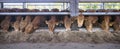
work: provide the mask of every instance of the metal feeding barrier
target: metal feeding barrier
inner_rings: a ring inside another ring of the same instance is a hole
[[[0,15],[70,15],[70,12],[0,12]],[[84,12],[81,14],[86,15],[120,15],[120,12]],[[80,13],[79,12],[79,14],[80,14]]]

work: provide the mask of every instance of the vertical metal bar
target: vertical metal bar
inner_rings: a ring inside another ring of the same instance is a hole
[[[1,8],[1,2],[0,4],[0,10]]]
[[[104,3],[101,2],[100,7],[100,9],[104,9]]]
[[[65,9],[65,3],[62,3],[63,6],[60,6],[63,8],[61,10]]]
[[[1,8],[4,8],[4,5],[2,1],[1,4]]]
[[[27,8],[25,1],[23,4],[23,8]]]
[[[70,10],[71,16],[78,16],[79,15],[78,10],[79,12],[78,7],[79,0],[70,0]]]
[[[90,9],[94,9],[91,7],[93,6],[91,2],[90,3]]]
[[[103,9],[106,9],[104,8],[105,6],[104,1],[103,3]]]

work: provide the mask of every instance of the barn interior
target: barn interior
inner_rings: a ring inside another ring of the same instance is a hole
[[[120,47],[120,8],[120,0],[0,0],[0,47],[3,47],[1,49],[8,49],[10,48],[6,48],[1,44],[16,43],[55,43],[77,43],[95,43],[93,44],[100,43],[111,43],[118,44],[118,47],[113,49],[119,49]],[[15,49],[17,48],[12,48]],[[96,48],[99,49],[101,48]],[[19,47],[18,49],[20,49]],[[74,49],[76,49],[75,47]],[[111,47],[110,49],[112,49]]]

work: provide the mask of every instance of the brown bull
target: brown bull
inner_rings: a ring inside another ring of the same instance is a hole
[[[120,30],[120,16],[118,15],[113,16],[115,17],[113,22],[110,22],[110,26],[113,26],[114,32],[119,32]],[[120,11],[115,9],[111,12],[118,12]],[[112,19],[112,18],[111,17],[111,19]]]
[[[57,22],[56,16],[51,16],[51,19],[49,21],[45,21],[48,26],[50,33],[51,34],[53,34],[55,26],[58,25],[58,20]]]
[[[88,16],[86,17],[85,18],[85,26],[88,32],[92,32],[93,24],[96,23],[97,19],[98,21],[98,17],[96,16]],[[95,10],[87,10],[87,12],[95,12]]]
[[[71,24],[74,22],[71,20],[72,19],[67,16],[64,16],[64,18],[63,22],[66,29],[66,31],[70,31],[71,29]]]
[[[61,22],[63,23],[65,28],[66,28],[66,31],[70,31],[71,29],[71,25],[73,22],[71,17],[68,16],[70,15],[64,15]],[[69,10],[63,10],[60,12],[69,12]]]
[[[8,32],[8,30],[10,26],[11,16],[6,16],[4,20],[2,21],[0,25],[2,29],[4,32]]]
[[[85,17],[85,26],[88,32],[92,32],[93,24],[97,22],[96,21],[99,19],[95,16],[87,16],[89,17]]]
[[[102,22],[101,27],[104,31],[109,32],[109,26],[110,20],[110,16],[104,16]]]
[[[83,25],[84,20],[84,16],[83,16],[82,12],[84,12],[84,10],[78,10],[82,13],[78,16],[77,15],[77,19],[78,27],[82,27]]]
[[[17,15],[16,20],[13,24],[14,29],[16,30],[14,31],[20,31],[20,22],[22,18],[22,16],[18,16]]]
[[[27,25],[25,29],[25,33],[29,34],[30,33],[31,33],[40,27],[41,23],[44,23],[45,21],[45,17],[43,16],[35,16],[35,17],[32,22],[31,22]],[[33,10],[32,13],[33,11],[36,12],[40,10]],[[43,9],[42,12],[44,12]],[[46,13],[46,10],[45,11]]]
[[[20,31],[23,32],[24,32],[26,26],[30,23],[31,23],[32,18],[30,17],[32,16],[26,16],[24,21],[22,17],[22,19],[20,23]]]
[[[30,33],[31,33],[40,27],[40,25],[44,20],[45,22],[45,20],[44,16],[36,16],[31,23],[29,23],[25,29],[25,33],[29,34]]]
[[[27,24],[30,24],[32,20],[32,17],[30,16],[26,16],[24,20],[22,18],[20,25],[20,30],[21,32],[25,32],[25,28],[29,25]],[[22,12],[39,12],[39,10],[37,9],[31,9],[33,10],[26,9],[22,9]]]
[[[16,21],[12,24],[12,28],[13,27],[15,31],[20,31],[20,22],[22,18],[22,16],[16,16]],[[21,12],[21,9],[14,8],[10,10],[13,12]]]
[[[113,25],[113,29],[116,31],[119,31],[119,27],[116,26],[119,26],[118,22],[117,22],[119,18],[116,16],[115,15],[115,19],[112,23],[111,20],[112,20],[111,16],[104,16],[103,18],[102,25],[101,26],[103,30],[109,32],[109,27]],[[113,9],[109,9],[104,12],[116,12],[118,11]]]
[[[103,30],[107,32],[109,32],[109,28],[110,22],[111,17],[106,15],[104,16],[100,16],[99,18],[101,19],[98,19],[102,21],[100,21],[101,23],[100,25],[102,29]],[[107,10],[103,9],[98,9],[97,12],[109,12]]]
[[[48,26],[50,32],[49,32],[51,36],[53,33],[56,25],[58,25],[58,23],[57,16],[51,16],[50,20],[46,21],[45,21]],[[55,8],[56,9],[52,9],[51,12],[59,12],[59,10]]]
[[[115,32],[119,32],[120,30],[120,16],[115,16],[115,19],[113,23],[113,28]]]

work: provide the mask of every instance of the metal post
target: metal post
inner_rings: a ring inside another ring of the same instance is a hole
[[[23,4],[23,8],[27,8],[25,1]]]
[[[4,5],[2,1],[1,3],[1,7],[0,8],[4,8]]]
[[[100,7],[102,9],[104,9],[104,3],[101,2]]]
[[[79,0],[70,0],[70,12],[71,16],[78,16],[79,15],[78,11],[79,12],[78,6]]]
[[[103,9],[106,9],[104,8],[105,6],[104,1],[103,3]]]
[[[78,3],[79,5],[79,0],[70,0],[70,13],[71,17],[78,16],[79,14]],[[72,30],[78,30],[77,23],[78,22],[74,22],[71,27]]]
[[[1,8],[1,2],[0,4],[0,10]]]
[[[65,3],[61,4],[63,5],[63,7],[61,6],[63,11],[64,8],[65,10]]]

